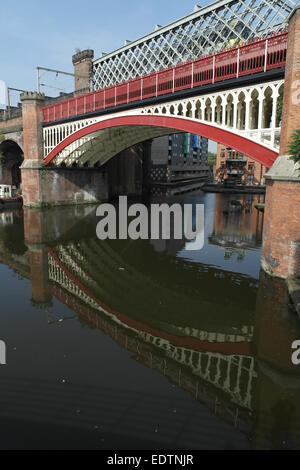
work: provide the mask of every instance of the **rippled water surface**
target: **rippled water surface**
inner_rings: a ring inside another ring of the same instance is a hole
[[[6,342],[6,365],[0,365],[0,448],[183,449],[265,449],[300,448],[300,367],[291,363],[291,343],[300,337],[299,320],[290,308],[285,282],[267,278],[260,270],[260,262],[263,215],[253,207],[263,196],[206,194],[198,192],[160,202],[205,203],[205,243],[202,250],[187,251],[185,240],[97,240],[95,206],[66,207],[42,211],[27,210],[0,213],[0,262],[1,296],[0,339]]]

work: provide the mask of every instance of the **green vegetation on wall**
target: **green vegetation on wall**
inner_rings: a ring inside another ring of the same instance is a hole
[[[296,163],[300,162],[300,129],[297,129],[292,136],[288,147],[290,158]]]

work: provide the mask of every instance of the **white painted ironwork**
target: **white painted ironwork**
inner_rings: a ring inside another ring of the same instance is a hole
[[[153,32],[95,60],[93,65],[94,89],[96,90],[122,82],[167,67],[237,44],[244,41],[280,30],[286,25],[288,17],[295,6],[300,4],[299,0],[218,0],[209,5],[199,9],[188,15],[163,27],[159,28]]]
[[[177,362],[190,368],[194,374],[218,388],[226,392],[230,395],[233,402],[241,406],[251,409],[253,381],[257,376],[254,365],[254,358],[239,354],[240,355],[225,354],[213,352],[201,352],[179,346],[172,345],[169,341],[142,331],[136,331],[144,340],[165,351],[166,355]]]
[[[195,96],[188,98],[176,100],[170,96],[170,100],[164,103],[136,108],[121,112],[114,112],[108,115],[100,115],[93,118],[48,126],[44,128],[44,153],[45,157],[60,143],[67,137],[86,126],[115,117],[146,114],[168,116],[187,119],[197,122],[209,124],[214,127],[224,129],[234,134],[243,136],[276,152],[279,150],[281,117],[279,112],[278,101],[283,95],[283,80],[275,80],[270,82]],[[50,163],[55,166],[63,165],[92,166],[96,164],[102,165],[113,156],[132,145],[136,143],[162,135],[177,133],[176,129],[161,128],[149,126],[124,126],[98,131],[77,140],[63,149]]]

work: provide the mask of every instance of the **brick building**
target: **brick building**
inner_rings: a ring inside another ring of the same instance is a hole
[[[247,157],[233,149],[218,143],[217,150],[216,164],[214,167],[214,172],[215,178],[218,183],[222,183],[226,180],[233,184],[256,185],[264,184],[264,175],[267,171],[267,168],[254,160]]]
[[[196,179],[207,179],[209,176],[209,168],[207,163],[208,149],[208,139],[187,133],[181,133],[169,136],[165,136],[157,138],[152,141],[150,160],[150,183],[178,183],[183,180]]]

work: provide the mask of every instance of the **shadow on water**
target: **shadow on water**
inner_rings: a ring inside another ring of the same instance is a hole
[[[12,298],[11,291],[3,292],[2,302],[10,313],[3,312],[0,319],[1,337],[23,349],[17,360],[8,356],[8,365],[0,369],[2,387],[0,391],[0,435],[3,448],[73,448],[136,449],[141,448],[190,449],[207,448],[276,449],[299,448],[300,414],[300,372],[291,361],[291,344],[299,335],[299,320],[289,309],[289,301],[284,281],[268,279],[259,269],[263,215],[253,207],[259,196],[225,196],[199,193],[183,196],[173,201],[205,203],[205,244],[200,252],[186,252],[184,241],[112,240],[101,241],[96,238],[95,207],[62,208],[45,211],[29,211],[8,213],[0,220],[1,276],[3,286],[7,277],[19,296]],[[5,264],[21,275],[21,279],[10,278]],[[24,437],[24,427],[32,431]],[[31,298],[27,285],[31,284]]]

